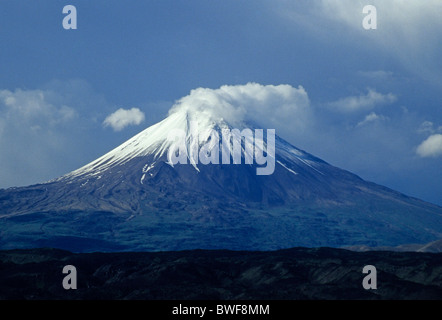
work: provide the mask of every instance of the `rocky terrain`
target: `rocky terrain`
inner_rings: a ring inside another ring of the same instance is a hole
[[[357,252],[347,250],[327,248],[293,248],[276,251],[248,251],[202,250],[167,252],[75,253],[54,249],[9,250],[0,252],[0,299],[17,300],[80,300],[176,300],[290,300],[294,299],[309,300],[363,300],[442,299],[442,253],[430,253],[377,251]],[[374,265],[377,269],[377,290],[365,290],[361,284],[365,276],[362,272],[364,265]],[[64,290],[62,284],[65,275],[61,272],[65,265],[74,265],[77,271],[77,289]]]

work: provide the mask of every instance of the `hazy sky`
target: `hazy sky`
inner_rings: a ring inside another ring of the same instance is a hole
[[[400,0],[341,1],[225,0],[80,1],[0,0],[0,188],[44,182],[78,168],[110,150],[145,128],[167,116],[168,110],[178,101],[200,87],[215,90],[225,85],[233,87],[255,82],[266,88],[270,85],[286,85],[294,94],[291,107],[276,109],[272,124],[278,134],[296,146],[336,166],[349,170],[364,178],[416,197],[442,205],[442,21],[442,1]],[[74,5],[77,10],[77,30],[64,30],[62,23],[65,16],[62,12],[64,5]],[[377,10],[377,30],[363,29],[363,6],[373,4]]]

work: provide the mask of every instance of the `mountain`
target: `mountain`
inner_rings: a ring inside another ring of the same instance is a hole
[[[294,146],[268,130],[260,130],[256,124],[244,122],[231,123],[214,112],[182,108],[173,111],[162,121],[146,129],[113,150],[85,166],[51,181],[31,186],[0,190],[0,249],[39,247],[53,247],[76,251],[124,251],[145,250],[149,251],[195,249],[269,250],[299,246],[315,247],[320,246],[395,246],[411,243],[428,243],[442,238],[442,208],[362,179],[354,174],[336,167]],[[203,164],[209,158],[220,163]],[[188,163],[176,163],[177,158]],[[223,164],[221,160],[229,160],[230,164]],[[241,143],[241,132],[246,136]]]

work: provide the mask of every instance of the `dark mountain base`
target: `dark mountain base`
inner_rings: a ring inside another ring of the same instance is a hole
[[[327,300],[350,299],[442,299],[442,254],[406,252],[355,252],[341,249],[321,248],[295,248],[284,250],[263,252],[212,250],[165,252],[86,253],[75,254],[65,251],[52,249],[9,250],[0,252],[0,299],[57,299],[66,300],[77,299],[94,300],[99,299],[188,300],[199,299],[222,300],[323,299]],[[361,271],[365,265],[374,265],[377,269],[377,290],[365,290],[361,284],[365,276]],[[65,276],[62,272],[64,265],[74,265],[77,271],[77,289],[64,290],[62,284]]]

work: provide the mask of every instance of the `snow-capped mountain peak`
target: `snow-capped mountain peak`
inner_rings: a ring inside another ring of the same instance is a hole
[[[237,122],[241,127],[235,128],[213,110],[190,110],[186,108],[176,109],[160,122],[149,127],[106,154],[84,166],[61,177],[56,180],[71,180],[78,177],[99,177],[112,167],[124,164],[132,159],[149,156],[150,163],[145,164],[150,167],[158,159],[174,167],[169,155],[173,153],[171,149],[176,148],[177,142],[177,133],[182,135],[182,142],[185,146],[185,156],[190,164],[199,172],[198,161],[202,146],[209,153],[215,150],[220,154],[215,155],[214,159],[221,159],[216,163],[224,163],[225,158],[224,153],[227,149],[227,154],[232,156],[239,151],[235,147],[235,140],[240,146],[240,157],[227,162],[236,164],[240,163],[251,164],[250,159],[256,159],[257,155],[269,152],[267,143],[270,136],[266,136],[264,129],[258,129],[254,126],[248,126],[243,122]],[[287,164],[283,164],[284,158],[311,166],[315,160],[308,154],[294,147],[277,137],[276,142],[276,151],[282,159],[276,163],[293,173],[293,169],[288,168]],[[231,135],[228,138],[230,143],[226,144],[226,132]],[[218,143],[214,143],[214,138],[218,138]],[[269,154],[269,159],[277,156]],[[262,130],[263,134],[259,138],[258,135]]]

